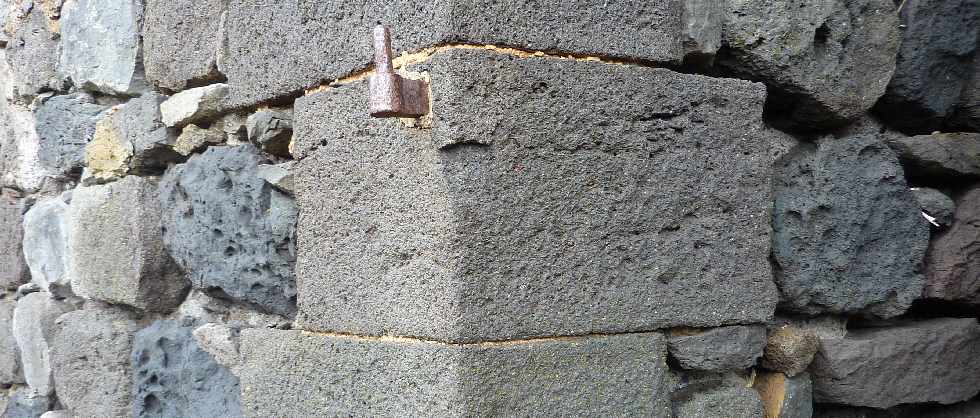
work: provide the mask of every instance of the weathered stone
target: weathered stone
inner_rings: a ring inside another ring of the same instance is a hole
[[[980,187],[973,187],[958,198],[952,227],[937,237],[932,241],[927,255],[925,268],[927,280],[923,293],[923,297],[976,304],[980,304],[980,248],[976,245],[980,238]]]
[[[142,58],[140,48],[140,28],[143,12],[143,2],[139,0],[74,0],[66,2],[62,11],[61,24],[62,47],[59,64],[62,72],[70,77],[75,85],[84,89],[109,94],[123,94],[134,95],[146,88],[142,67]]]
[[[174,151],[183,156],[188,156],[194,153],[202,151],[209,146],[223,144],[226,140],[226,133],[219,129],[214,128],[204,129],[192,124],[184,127],[177,139],[173,147]]]
[[[54,398],[48,396],[26,387],[22,387],[15,390],[9,400],[4,411],[0,415],[4,418],[38,418],[54,404]]]
[[[133,370],[133,417],[166,417],[177,418],[193,416],[210,417],[242,417],[241,404],[239,398],[239,381],[229,370],[219,364],[205,351],[198,346],[192,334],[192,327],[184,326],[175,321],[156,321],[150,326],[137,333],[134,339],[131,359]]]
[[[107,107],[95,103],[95,99],[87,93],[75,93],[66,95],[54,96],[44,101],[36,110],[36,127],[40,141],[40,162],[55,172],[78,175],[84,163],[84,152],[86,144],[92,139],[96,124]]]
[[[14,300],[18,300],[23,297],[29,294],[34,293],[41,291],[40,287],[36,284],[32,282],[29,282],[18,287],[14,294]]]
[[[231,147],[211,147],[202,154],[191,157],[187,162],[169,169],[161,182],[160,201],[163,207],[164,238],[170,253],[187,271],[194,286],[220,296],[254,304],[266,311],[281,314],[294,313],[296,292],[293,265],[296,259],[295,232],[297,209],[293,200],[270,186],[257,176],[258,165],[269,162],[251,144]]]
[[[146,13],[142,28],[146,74],[148,80],[155,85],[173,91],[178,91],[215,81],[219,81],[224,77],[218,72],[216,59],[224,38],[223,27],[223,16],[228,0],[145,0]]]
[[[161,120],[160,105],[167,97],[152,92],[148,92],[114,109],[98,123],[93,141],[86,148],[86,163],[93,177],[106,180],[122,177],[129,173],[143,175],[160,174],[171,163],[181,160],[181,155],[173,149],[177,140],[177,135],[174,129],[165,126]]]
[[[928,221],[935,226],[945,228],[952,224],[955,207],[955,203],[949,196],[938,190],[930,188],[923,188],[912,188],[913,196],[915,197]]]
[[[264,151],[273,155],[284,157],[290,157],[289,147],[293,134],[293,126],[292,122],[293,116],[291,109],[268,109],[258,111],[247,118],[246,125],[249,140]]]
[[[24,377],[22,371],[20,359],[20,353],[12,332],[13,326],[13,314],[15,307],[15,302],[8,299],[0,299],[0,386],[6,386],[19,383],[24,383]]]
[[[766,344],[766,329],[762,326],[730,326],[703,330],[690,330],[684,329],[671,332],[668,339],[668,350],[671,356],[685,369],[720,371],[743,369],[751,367],[761,355]]]
[[[882,96],[895,68],[895,58],[899,43],[899,30],[895,7],[891,0],[826,0],[802,2],[772,2],[768,0],[729,0],[723,39],[727,53],[718,57],[718,63],[741,76],[765,82],[770,88],[769,109],[772,117],[781,116],[806,127],[825,127],[839,125],[864,113]]]
[[[315,410],[319,415],[414,416],[441,416],[450,417],[527,414],[531,411],[560,416],[614,416],[627,411],[637,416],[669,417],[669,383],[664,340],[660,334],[652,333],[458,345],[407,339],[373,339],[260,329],[244,329],[242,333],[242,392],[243,412],[248,416],[304,416]]]
[[[182,272],[166,252],[161,233],[161,213],[158,200],[156,183],[147,178],[128,176],[116,182],[105,185],[76,188],[70,208],[69,273],[74,293],[88,298],[123,304],[150,311],[166,312],[176,307],[186,293],[188,283]]]
[[[54,411],[50,411],[46,412],[39,417],[41,418],[74,418],[69,411],[65,410],[58,410]]]
[[[248,143],[247,138],[247,132],[246,123],[248,114],[230,113],[221,117],[215,124],[219,128],[226,134],[226,140],[229,145],[238,145]]]
[[[194,88],[176,93],[168,99],[160,104],[160,110],[164,124],[168,126],[181,126],[202,121],[219,115],[224,109],[224,104],[228,91],[228,86],[224,84],[212,84],[207,86]]]
[[[925,404],[921,405],[901,405],[885,410],[870,408],[842,406],[838,405],[815,405],[813,418],[973,418],[980,417],[980,401],[971,401],[950,405]]]
[[[133,337],[140,327],[124,310],[110,307],[88,308],[70,312],[58,318],[52,351],[51,361],[58,400],[76,417],[116,417],[129,416],[131,412],[130,399],[132,380],[130,357]]]
[[[963,87],[961,96],[954,115],[951,121],[954,130],[971,131],[980,131],[980,54],[975,53],[972,70],[970,72],[972,75],[969,81]]]
[[[7,17],[15,20],[5,29],[11,36],[6,48],[6,58],[13,75],[12,94],[19,101],[28,102],[40,92],[65,89],[65,82],[58,69],[58,60],[61,53],[61,45],[57,34],[52,33],[47,26],[46,19],[40,7],[33,7],[25,14],[15,17]]]
[[[892,327],[850,330],[844,339],[822,339],[820,350],[809,370],[813,379],[814,401],[819,402],[885,408],[904,403],[936,402],[946,404],[968,400],[980,391],[980,326],[975,318],[953,319],[945,318],[904,323]]]
[[[901,39],[895,72],[881,101],[876,107],[876,112],[891,124],[906,131],[918,133],[928,133],[940,128],[959,100],[964,86],[968,81],[974,68],[971,59],[975,54],[980,24],[980,3],[976,0],[907,0],[902,3],[899,19],[902,26]]]
[[[8,189],[2,189],[0,195],[0,238],[0,277],[0,289],[13,290],[30,280],[29,268],[25,260],[22,248],[23,232],[23,221],[24,213],[28,210],[30,201],[16,197],[17,194],[12,192]]]
[[[813,359],[819,347],[819,336],[814,332],[791,325],[784,325],[773,328],[769,333],[761,363],[763,368],[782,372],[791,377],[805,371]]]
[[[64,300],[56,300],[48,292],[36,292],[28,295],[18,300],[13,319],[13,334],[20,350],[22,367],[26,383],[33,389],[43,395],[51,395],[55,388],[50,360],[51,356],[50,348],[56,329],[55,321],[63,314],[73,311],[76,307],[71,303]]]
[[[922,216],[918,205],[906,184],[902,168],[893,152],[875,136],[867,135],[838,139],[826,138],[813,145],[801,145],[776,164],[775,198],[773,214],[775,277],[782,294],[781,305],[787,310],[809,314],[862,312],[881,317],[891,317],[903,313],[920,293],[925,279],[920,271],[929,239],[928,223]]]
[[[217,363],[229,369],[233,374],[238,375],[238,369],[240,362],[240,330],[234,327],[221,324],[209,323],[193,329],[193,336],[199,347],[210,354]]]
[[[294,183],[293,168],[296,163],[291,161],[286,163],[276,164],[266,164],[260,165],[257,169],[257,176],[278,190],[293,196],[295,190]]]
[[[35,192],[42,188],[50,173],[41,164],[39,160],[39,140],[35,127],[35,121],[33,112],[12,102],[15,96],[14,83],[14,77],[7,62],[5,49],[0,48],[0,187],[13,187],[28,192]]]
[[[192,290],[173,316],[181,320],[185,320],[197,325],[204,325],[208,323],[227,324],[233,327],[247,327],[291,329],[292,325],[290,320],[283,316],[256,311],[245,305],[229,300],[212,297],[199,290]]]
[[[753,387],[759,394],[765,409],[765,418],[811,418],[813,413],[812,386],[810,376],[806,373],[790,378],[782,373],[761,373],[755,377]]]
[[[673,417],[680,418],[729,418],[762,417],[764,409],[758,393],[748,387],[743,379],[730,375],[717,375],[693,376],[681,375],[682,385],[671,394],[672,401]]]
[[[684,5],[682,33],[682,42],[685,52],[685,63],[699,65],[710,64],[713,60],[715,54],[721,46],[723,28],[725,21],[725,3],[721,1],[707,0],[683,0]]]
[[[938,133],[930,135],[923,135],[908,137],[894,137],[888,139],[888,145],[895,150],[907,171],[910,177],[919,178],[945,179],[956,177],[966,177],[975,178],[980,177],[980,133]]]
[[[64,198],[59,196],[43,199],[34,204],[24,217],[23,250],[25,259],[30,269],[31,279],[39,288],[57,296],[65,297],[71,294],[70,287],[70,279],[68,275],[68,237],[69,233],[68,218],[68,205]]]
[[[439,53],[423,68],[432,75],[432,129],[407,128],[398,120],[365,118],[367,82],[359,82],[300,98],[295,106],[297,199],[301,209],[298,231],[300,326],[305,329],[350,332],[365,335],[415,335],[456,342],[653,329],[682,326],[703,327],[766,321],[772,314],[776,296],[768,260],[771,165],[775,155],[786,149],[783,137],[765,129],[761,120],[764,86],[744,81],[685,75],[666,70],[547,58],[520,58],[485,50],[456,50]]]

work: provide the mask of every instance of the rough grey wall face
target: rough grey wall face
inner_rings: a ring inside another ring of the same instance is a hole
[[[766,329],[761,326],[731,326],[710,329],[697,332],[679,332],[669,334],[668,343],[668,349],[671,356],[679,363],[682,368],[689,369],[715,371],[726,371],[750,368],[762,354],[766,344]]]
[[[894,149],[911,176],[919,178],[932,178],[938,180],[946,180],[954,178],[980,178],[980,133],[937,133],[930,135],[920,135],[908,137],[888,138],[888,145]]]
[[[980,305],[980,275],[976,275],[980,268],[980,250],[976,244],[980,237],[980,188],[974,186],[958,199],[958,205],[952,227],[932,241],[926,260],[926,272],[927,280],[923,295],[928,298],[934,298]]]
[[[563,416],[612,416],[628,410],[640,416],[670,417],[666,394],[669,389],[663,337],[658,333],[568,338],[512,343],[457,345],[413,340],[364,339],[355,337],[318,335],[297,331],[247,329],[243,331],[242,352],[245,365],[242,372],[242,408],[247,417],[332,415],[401,416],[443,416],[448,417],[505,415],[517,411],[530,415]]]
[[[159,105],[168,98],[152,91],[115,108],[99,121],[93,141],[86,146],[85,154],[86,164],[93,176],[103,181],[110,180],[130,174],[148,175],[161,174],[170,163],[182,161],[183,157],[173,149],[177,139],[177,131],[164,125]]]
[[[31,281],[39,286],[43,290],[55,295],[65,297],[70,295],[70,278],[68,274],[69,213],[66,198],[71,195],[43,199],[34,204],[24,216],[23,229],[23,253],[31,273]]]
[[[26,387],[15,389],[2,413],[3,418],[34,418],[39,416],[49,409],[53,403],[53,399],[49,396],[38,393]]]
[[[58,40],[58,36],[49,29],[46,18],[39,6],[28,10],[26,15],[22,13],[16,17],[8,16],[8,23],[4,30],[10,32],[10,40],[7,44],[6,57],[14,75],[13,84],[14,96],[28,101],[40,92],[64,89],[64,78],[57,69],[62,45]]]
[[[12,331],[13,314],[16,304],[13,300],[0,300],[0,385],[11,385],[17,383],[24,383],[24,379],[21,367],[19,350]]]
[[[145,82],[142,78],[142,63],[140,47],[140,28],[143,12],[143,0],[74,0],[66,2],[62,11],[61,22],[62,47],[59,64],[60,71],[71,78],[74,84],[88,90],[112,94],[134,94],[145,88]]]
[[[142,31],[146,77],[153,85],[170,90],[177,91],[190,87],[196,87],[209,81],[219,81],[223,76],[218,72],[217,63],[218,53],[223,44],[224,36],[223,25],[227,0],[146,0]]]
[[[13,316],[13,335],[20,349],[21,360],[25,381],[32,389],[45,396],[52,395],[55,389],[51,364],[51,348],[56,330],[56,321],[62,314],[75,310],[75,306],[68,301],[55,299],[46,292],[37,292],[26,295],[19,300]]]
[[[92,96],[86,93],[74,93],[72,94],[55,96],[46,100],[38,107],[36,114],[40,161],[54,172],[78,175],[84,165],[84,152],[86,144],[92,139],[96,124],[108,107],[97,104]]]
[[[25,261],[22,249],[23,229],[23,216],[29,206],[25,200],[15,197],[17,194],[12,192],[8,189],[2,189],[0,196],[0,236],[4,237],[0,242],[0,288],[13,290],[30,280],[29,268]]]

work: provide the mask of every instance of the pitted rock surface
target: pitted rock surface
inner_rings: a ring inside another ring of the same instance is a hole
[[[79,175],[84,164],[85,145],[93,138],[96,124],[108,107],[97,104],[92,96],[86,93],[71,93],[73,94],[54,96],[44,101],[36,111],[36,127],[40,140],[40,162],[54,171],[59,173]]]
[[[0,241],[0,287],[9,290],[13,290],[30,280],[29,268],[25,260],[22,248],[23,236],[23,222],[24,214],[28,209],[31,202],[25,199],[16,197],[20,195],[8,189],[2,189],[0,195],[0,237],[4,237]]]
[[[219,81],[224,77],[218,72],[217,63],[218,53],[223,44],[224,35],[223,28],[227,0],[145,0],[145,16],[142,27],[144,61],[147,79],[154,85],[173,91],[177,91],[215,81]]]
[[[32,7],[26,15],[8,16],[8,21],[13,18],[11,37],[6,49],[6,57],[13,74],[13,97],[25,103],[29,103],[31,99],[41,92],[62,90],[65,86],[63,77],[59,70],[59,57],[61,53],[61,43],[57,34],[51,32],[47,25],[47,21],[41,7]]]
[[[20,387],[14,391],[7,403],[5,409],[0,414],[4,418],[38,418],[54,404],[55,399],[47,395],[38,392],[26,387]]]
[[[927,281],[923,294],[925,298],[934,298],[980,305],[980,187],[973,187],[958,198],[952,227],[937,237],[931,242],[926,261],[926,271]]]

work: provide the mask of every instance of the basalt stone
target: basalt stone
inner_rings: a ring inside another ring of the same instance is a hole
[[[888,86],[887,92],[876,107],[876,112],[891,124],[908,132],[927,133],[940,128],[946,118],[952,114],[966,84],[975,70],[971,59],[976,56],[978,33],[980,26],[980,0],[908,0],[903,2],[899,18],[902,26],[900,47],[897,58],[896,70]]]
[[[776,281],[781,291],[781,306],[787,310],[806,314],[862,312],[881,317],[891,317],[903,313],[920,294],[924,283],[921,266],[929,240],[929,227],[905,181],[903,170],[893,152],[875,136],[867,135],[837,139],[828,138],[798,147],[776,164],[775,197],[773,219],[773,251]]]
[[[747,386],[745,380],[733,375],[719,375],[715,374],[701,375],[688,375],[682,373],[679,377],[680,383],[671,395],[672,403],[673,417],[680,418],[729,418],[762,417],[764,409],[758,393]]]
[[[39,417],[41,418],[73,418],[69,411],[65,410],[58,410],[54,411],[50,411],[46,412]]]
[[[76,417],[116,417],[129,416],[131,412],[131,389],[133,381],[130,360],[134,335],[140,328],[128,313],[120,309],[111,307],[92,307],[63,314],[58,320],[52,347],[51,361],[58,400]]]
[[[2,418],[37,418],[49,410],[54,403],[55,399],[26,387],[22,387],[15,390],[8,401],[5,409],[2,413]]]
[[[67,195],[43,199],[34,204],[24,217],[23,250],[26,261],[30,269],[31,280],[42,289],[52,294],[63,297],[71,294],[70,287],[70,279],[68,275],[68,238],[69,232]]]
[[[278,164],[266,164],[258,166],[257,175],[269,184],[278,190],[289,195],[293,195],[295,191],[293,169],[296,163],[290,160],[289,162]]]
[[[223,26],[224,16],[227,0],[145,0],[145,16],[142,27],[144,51],[144,61],[147,79],[156,86],[174,91],[178,91],[215,81],[219,81],[224,77],[218,72],[216,60],[224,38]]]
[[[949,404],[970,399],[980,391],[980,326],[975,318],[952,319],[944,318],[904,323],[889,327],[850,330],[844,339],[822,339],[820,349],[810,369],[813,380],[815,402],[864,406],[882,409],[905,403],[921,403],[930,402]]]
[[[305,329],[375,335],[414,335],[455,342],[508,339],[527,336],[568,335],[765,322],[772,315],[776,296],[768,260],[772,162],[786,147],[784,138],[764,128],[761,118],[764,86],[739,80],[684,75],[667,70],[548,58],[521,58],[484,50],[455,50],[437,54],[422,68],[432,75],[432,129],[409,128],[401,120],[365,118],[368,84],[363,81],[306,96],[295,103],[296,194],[300,209],[298,232],[299,324]]]
[[[161,174],[170,163],[181,161],[183,157],[173,148],[177,140],[176,130],[165,126],[159,108],[167,97],[150,91],[114,109],[97,124],[93,141],[85,148],[85,159],[92,176],[104,180],[110,180],[130,174],[146,175]]]
[[[19,383],[24,383],[24,378],[21,367],[20,356],[19,349],[12,333],[13,325],[13,313],[16,305],[13,300],[5,299],[0,299],[0,386],[7,386]]]
[[[802,127],[821,128],[842,125],[864,113],[881,97],[895,69],[895,59],[899,44],[899,29],[894,3],[890,0],[825,0],[805,2],[773,2],[766,0],[728,0],[728,16],[723,35],[725,50],[718,58],[719,64],[740,76],[765,82],[773,95],[768,98],[772,117],[783,117]]]
[[[264,151],[273,155],[284,157],[290,157],[289,147],[293,134],[292,109],[268,109],[258,111],[248,117],[246,124],[249,140]]]
[[[685,50],[685,64],[703,65],[711,64],[715,54],[721,46],[722,40],[722,34],[726,18],[725,2],[721,1],[707,0],[683,0],[684,8],[682,19],[682,44]]]
[[[24,214],[29,208],[29,201],[18,197],[19,194],[3,188],[0,197],[0,238],[0,278],[0,288],[14,290],[22,284],[30,280],[29,268],[25,260],[22,248],[23,234],[23,222]]]
[[[950,123],[954,130],[965,131],[980,131],[980,54],[974,52],[973,66],[970,72],[972,75],[969,81],[964,84],[961,96],[954,115]]]
[[[907,137],[894,137],[888,139],[888,145],[894,149],[911,177],[935,181],[966,177],[971,178],[980,177],[980,133],[936,133],[936,134]]]
[[[668,339],[668,349],[671,356],[685,369],[720,371],[743,369],[751,367],[761,355],[766,344],[766,331],[764,326],[732,326],[701,330],[678,330],[671,333]]]
[[[22,106],[13,102],[15,94],[15,80],[7,61],[7,50],[0,48],[0,187],[13,187],[26,192],[35,192],[43,187],[50,174],[39,161],[39,139],[36,131],[34,113]]]
[[[759,394],[765,409],[765,418],[811,418],[813,413],[812,384],[810,376],[804,373],[791,378],[781,373],[762,373],[756,376],[753,387]]]
[[[458,345],[408,339],[370,339],[262,329],[244,329],[242,333],[242,392],[243,412],[248,416],[362,415],[383,417],[396,416],[440,416],[447,417],[538,414],[562,416],[615,416],[627,411],[638,416],[669,417],[669,381],[663,336],[655,333]]]
[[[297,213],[296,205],[290,197],[274,189],[257,175],[258,165],[270,162],[252,145],[237,146],[213,147],[168,170],[161,183],[160,200],[163,207],[164,237],[168,250],[189,274],[194,287],[205,290],[215,295],[253,304],[268,312],[287,315],[295,312],[296,289],[293,268],[296,258],[295,234]]]
[[[46,19],[40,7],[33,7],[25,14],[17,17],[7,16],[15,21],[4,28],[11,36],[6,48],[6,58],[13,75],[13,97],[21,101],[28,102],[39,93],[54,90],[61,90],[65,87],[63,77],[59,72],[58,64],[61,51],[61,43],[57,34],[51,32],[46,23]]]
[[[912,188],[913,194],[918,202],[924,214],[928,216],[927,218],[934,226],[944,228],[952,225],[955,209],[955,203],[949,196],[938,190],[930,188],[920,188]]]
[[[958,198],[952,226],[932,241],[926,259],[926,273],[927,281],[923,293],[923,297],[976,304],[980,304],[980,249],[977,244],[980,239],[980,187],[973,187]]]
[[[44,101],[36,110],[36,127],[40,141],[40,162],[57,173],[80,173],[84,163],[85,146],[92,139],[96,124],[108,107],[97,104],[92,96],[86,93],[74,93],[66,95],[54,96]]]
[[[75,188],[70,207],[69,272],[73,292],[87,298],[129,305],[139,309],[156,312],[167,312],[178,306],[185,295],[189,284],[183,273],[165,249],[161,229],[161,216],[156,183],[148,178],[128,176],[121,180],[105,185]]]
[[[66,3],[62,11],[61,22],[62,49],[59,63],[61,71],[70,77],[75,86],[108,94],[122,94],[133,95],[146,88],[142,67],[142,58],[140,48],[140,27],[143,15],[143,2],[139,0],[73,0]]]
[[[213,84],[190,89],[175,94],[159,105],[163,123],[167,126],[174,127],[181,127],[191,123],[197,123],[217,116],[225,109],[226,97],[228,93],[228,87],[224,84]]]
[[[131,359],[133,371],[133,417],[169,417],[176,418],[193,416],[234,418],[242,416],[239,394],[239,381],[229,370],[216,362],[211,355],[199,347],[192,334],[193,327],[183,326],[178,321],[156,321],[150,326],[137,333],[134,339]]]
[[[194,153],[200,152],[212,145],[220,145],[226,141],[226,134],[220,129],[213,127],[207,129],[191,124],[183,128],[173,147],[174,151],[183,156],[188,156]]]
[[[237,375],[241,359],[240,352],[240,330],[236,327],[224,324],[208,323],[194,329],[193,336],[199,347],[211,355],[217,363],[229,369],[233,374]]]
[[[54,299],[48,292],[37,292],[25,296],[18,300],[13,319],[13,333],[21,354],[21,361],[26,382],[31,388],[43,395],[52,395],[55,389],[52,372],[51,357],[51,348],[56,330],[55,321],[63,314],[73,311],[76,307],[68,301]]]

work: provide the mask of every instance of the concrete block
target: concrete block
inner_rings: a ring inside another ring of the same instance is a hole
[[[144,50],[143,55],[147,80],[156,86],[173,91],[178,91],[221,80],[222,76],[217,69],[217,57],[224,40],[224,14],[228,1],[221,0],[146,0],[142,32]]]

